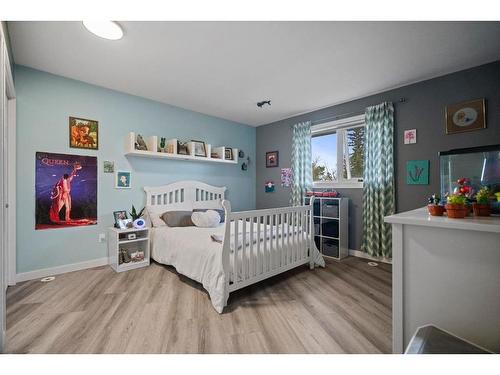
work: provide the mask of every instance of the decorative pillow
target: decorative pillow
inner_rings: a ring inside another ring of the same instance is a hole
[[[191,217],[192,211],[168,211],[161,215],[161,219],[165,222],[167,226],[172,227],[182,227],[193,226],[193,221],[192,223]]]
[[[149,214],[149,217],[151,221],[153,227],[159,227],[166,226],[166,224],[161,217],[161,215],[160,215],[156,213],[152,214]]]
[[[220,216],[220,223],[224,223],[225,221],[225,211],[222,209],[194,209],[193,212],[205,212],[209,210],[216,211]]]
[[[214,210],[208,210],[205,212],[193,212],[191,216],[192,221],[195,226],[205,228],[212,228],[217,227],[220,223],[221,218],[218,212]]]

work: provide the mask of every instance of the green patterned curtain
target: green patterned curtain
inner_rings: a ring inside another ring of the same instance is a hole
[[[291,159],[293,174],[293,181],[291,193],[290,204],[294,206],[303,205],[303,197],[307,189],[312,189],[312,174],[311,151],[311,125],[310,120],[306,122],[298,123],[293,126],[292,153]]]
[[[366,108],[365,115],[365,145],[363,187],[363,240],[361,250],[372,256],[391,258],[392,254],[392,238],[391,225],[384,223],[384,217],[393,214],[395,210],[393,143],[394,131],[394,111],[393,104],[385,102],[378,105]]]

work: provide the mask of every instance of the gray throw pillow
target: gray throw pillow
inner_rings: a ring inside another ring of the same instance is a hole
[[[225,211],[222,209],[194,209],[193,212],[206,212],[207,210],[211,210],[215,211],[219,213],[221,219],[220,223],[224,223],[225,221]]]
[[[194,226],[193,221],[192,223],[191,217],[192,211],[168,211],[161,215],[161,219],[165,222],[167,226],[172,227],[181,227]]]

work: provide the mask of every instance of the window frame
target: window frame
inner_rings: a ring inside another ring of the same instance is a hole
[[[363,188],[363,181],[359,181],[359,178],[344,178],[342,172],[343,164],[344,148],[346,147],[345,138],[347,129],[350,129],[365,126],[365,118],[364,113],[360,115],[346,118],[319,124],[311,126],[311,133],[312,137],[336,133],[337,137],[337,181],[313,181],[313,188]]]

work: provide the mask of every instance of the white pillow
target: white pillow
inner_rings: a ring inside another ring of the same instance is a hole
[[[192,221],[195,226],[205,228],[212,228],[216,227],[220,224],[221,218],[218,212],[212,210],[208,210],[204,212],[193,212],[191,216]]]
[[[161,227],[166,226],[166,224],[161,217],[162,216],[156,213],[153,213],[148,216],[151,218],[152,226],[155,227]]]

